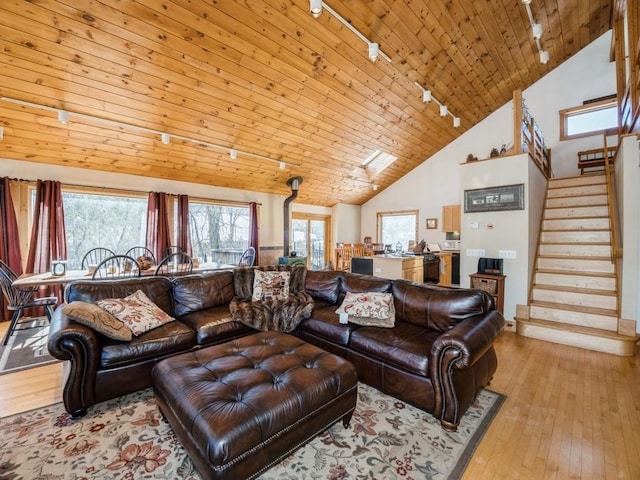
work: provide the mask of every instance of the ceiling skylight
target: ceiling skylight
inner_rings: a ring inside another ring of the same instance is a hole
[[[380,150],[377,150],[374,152],[362,162],[361,166],[365,169],[370,177],[376,175],[380,173],[386,168],[390,165],[397,160],[397,157],[387,153]]]

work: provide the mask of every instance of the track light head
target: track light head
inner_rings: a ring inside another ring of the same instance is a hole
[[[549,59],[549,52],[545,50],[541,50],[539,53],[540,58],[540,62],[541,64],[545,64],[548,63]]]
[[[161,140],[163,144],[168,145],[170,142],[170,135],[167,133],[162,133],[161,136]]]
[[[543,32],[543,28],[542,24],[538,23],[534,23],[533,25],[532,23],[532,34],[534,39],[539,40],[542,36]]]
[[[453,124],[454,128],[459,128],[461,125],[461,119],[458,117],[454,117],[453,120]]]
[[[281,162],[283,161],[279,162],[279,168],[280,170],[284,170],[286,166],[285,162]]]
[[[322,0],[310,0],[310,12],[313,18],[319,18],[322,13]]]
[[[429,90],[423,90],[423,93],[422,100],[424,103],[428,103],[430,102],[432,98],[431,91]]]
[[[233,149],[232,148],[229,152],[231,159],[235,160],[236,159],[237,159],[238,154],[237,150]]]
[[[69,112],[68,112],[64,110],[59,110],[58,113],[58,121],[63,124],[67,124],[69,120]]]
[[[371,61],[374,62],[376,61],[379,55],[379,47],[378,43],[369,43],[368,50],[368,56]]]
[[[372,184],[372,189],[375,191],[379,190],[378,189],[378,185],[376,184]]]
[[[4,131],[4,127],[0,126],[0,141],[4,140],[3,139]]]
[[[448,113],[448,109],[446,105],[440,105],[440,115],[441,117],[445,117]]]
[[[526,5],[530,5],[532,1],[533,0],[522,0],[522,4]]]

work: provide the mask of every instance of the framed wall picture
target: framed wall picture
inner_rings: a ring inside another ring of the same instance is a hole
[[[426,228],[429,229],[437,229],[437,218],[427,218],[426,221]]]
[[[524,210],[524,184],[516,184],[503,186],[468,190],[464,190],[464,213],[493,211]]]

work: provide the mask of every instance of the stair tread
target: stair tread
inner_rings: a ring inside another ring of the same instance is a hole
[[[559,291],[569,293],[585,294],[589,295],[612,296],[616,296],[617,292],[613,290],[596,289],[577,287],[573,287],[557,285],[543,284],[534,283],[533,286],[534,289],[547,290]]]
[[[581,208],[589,208],[604,207],[608,207],[608,203],[602,203],[598,204],[577,205],[565,206],[551,206],[545,208],[548,210],[568,209]]]
[[[594,307],[590,307],[551,302],[537,300],[533,300],[529,305],[532,306],[547,308],[591,314],[614,317],[617,319],[618,315],[616,310]]]
[[[604,232],[610,232],[610,228],[605,228],[597,229],[593,228],[587,229],[547,229],[543,228],[541,231],[542,233],[555,232],[566,232],[581,233]]]
[[[609,261],[611,261],[611,256],[586,256],[564,255],[542,254],[538,254],[538,258],[553,259],[581,260]]]
[[[639,336],[632,336],[622,335],[612,331],[590,327],[580,326],[558,322],[549,321],[535,318],[521,319],[516,318],[517,322],[527,323],[531,325],[535,325],[552,329],[606,338],[610,339],[634,342],[638,340]]]
[[[568,245],[591,246],[611,246],[611,242],[574,242],[544,241],[540,241],[540,245]]]
[[[562,275],[585,276],[589,277],[608,278],[615,278],[615,274],[611,273],[601,272],[592,272],[580,270],[580,271],[563,270],[551,269],[537,269],[535,273],[555,274]]]

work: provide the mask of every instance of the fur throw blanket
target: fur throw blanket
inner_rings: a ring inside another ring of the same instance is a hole
[[[241,267],[234,269],[234,280],[235,296],[230,303],[231,315],[233,319],[258,330],[273,330],[285,332],[292,332],[301,321],[310,317],[312,312],[314,303],[312,297],[305,292],[306,267],[302,265],[276,265],[278,266]],[[254,270],[269,271],[286,271],[290,273],[289,284],[289,295],[286,299],[277,298],[265,300],[252,301],[254,278]]]

